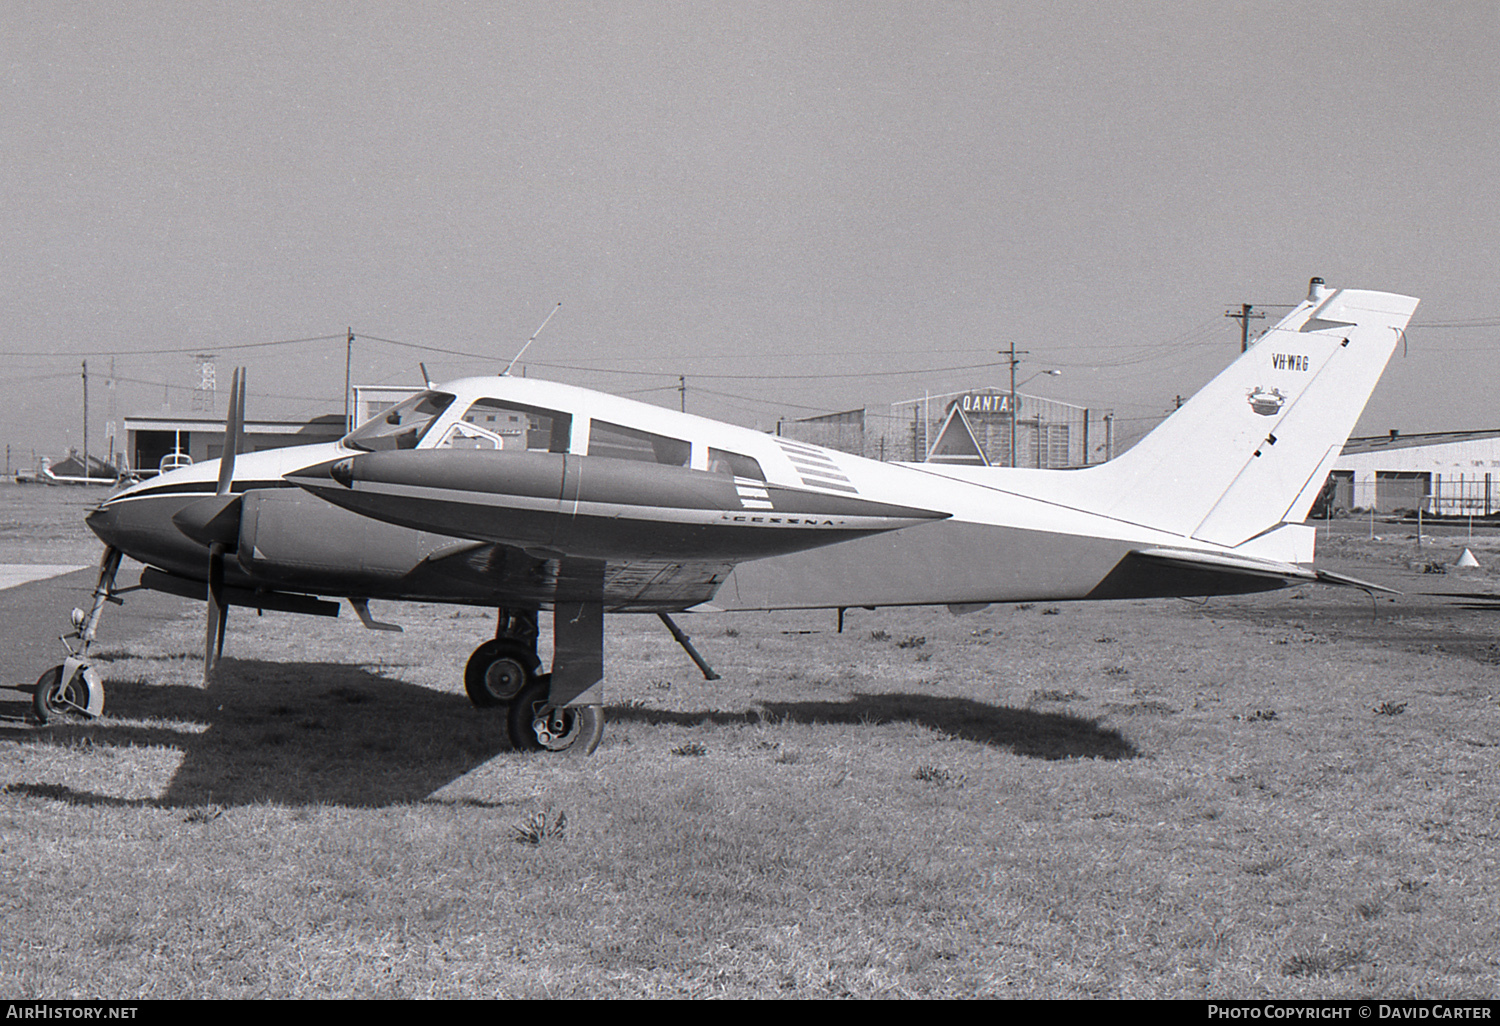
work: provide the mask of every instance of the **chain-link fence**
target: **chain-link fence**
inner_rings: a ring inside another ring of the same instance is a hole
[[[1410,514],[1419,510],[1428,515],[1453,516],[1488,516],[1500,512],[1500,481],[1490,474],[1461,474],[1446,476],[1437,473],[1408,471],[1381,471],[1357,475],[1352,471],[1334,471],[1330,477],[1313,515],[1337,516],[1358,512],[1373,511],[1380,514]]]

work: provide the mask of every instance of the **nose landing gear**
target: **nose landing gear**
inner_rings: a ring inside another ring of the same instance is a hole
[[[70,656],[63,663],[44,672],[36,683],[33,699],[33,714],[38,723],[45,724],[59,716],[97,717],[102,714],[104,691],[101,680],[96,670],[79,657]]]
[[[100,562],[99,574],[88,613],[75,609],[72,614],[73,632],[60,638],[70,651],[63,663],[44,672],[37,682],[33,697],[33,715],[38,722],[44,724],[59,716],[97,717],[102,714],[105,696],[102,679],[87,658],[106,602],[120,603],[113,589],[122,557],[121,550],[107,546]],[[81,642],[76,650],[69,644],[72,638]]]

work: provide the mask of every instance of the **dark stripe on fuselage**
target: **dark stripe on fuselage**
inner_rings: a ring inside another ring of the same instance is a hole
[[[106,498],[104,504],[122,501],[169,495],[212,495],[216,493],[216,481],[209,480],[177,483],[168,485],[153,486],[149,485],[135,490]],[[279,478],[267,480],[236,480],[231,483],[230,493],[238,494],[255,489],[296,487],[289,482]]]
[[[409,450],[367,454],[349,459],[351,481],[505,496],[655,509],[740,511],[742,507],[733,476],[608,457],[476,450]],[[818,517],[873,517],[906,520],[944,518],[947,514],[905,506],[768,484],[766,488],[778,514]],[[340,460],[291,475],[311,480],[326,475],[326,469]]]
[[[351,490],[332,484],[306,487],[323,499],[381,521],[423,531],[544,551],[600,559],[654,559],[734,562],[831,544],[890,528],[877,522],[846,523],[836,517],[740,508],[737,501],[734,510],[702,510],[698,520],[685,522],[665,518],[671,510],[651,507],[631,507],[632,515],[574,512],[566,502],[547,509],[531,509],[503,504],[506,496],[497,495],[494,501],[479,502],[459,497],[447,498],[440,491],[419,486],[386,486],[413,489],[406,494],[360,489]]]

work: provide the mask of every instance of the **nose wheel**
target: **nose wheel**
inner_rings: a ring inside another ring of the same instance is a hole
[[[102,715],[104,692],[102,678],[89,662],[89,655],[104,607],[109,602],[120,604],[114,585],[123,555],[121,550],[106,545],[100,564],[98,577],[89,611],[73,609],[71,619],[73,631],[60,637],[70,653],[64,662],[45,671],[38,680],[33,693],[33,714],[37,722],[44,724],[61,716],[90,718]],[[80,643],[76,649],[69,642],[75,639]]]
[[[33,699],[33,714],[38,723],[44,724],[63,717],[93,718],[101,714],[104,701],[104,689],[98,673],[80,658],[71,657],[63,664],[55,666],[43,673],[36,683]]]

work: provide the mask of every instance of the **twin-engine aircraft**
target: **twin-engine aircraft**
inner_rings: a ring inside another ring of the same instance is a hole
[[[1402,295],[1326,288],[1314,278],[1307,299],[1139,444],[1105,465],[1058,471],[877,461],[571,386],[504,375],[464,379],[421,392],[333,443],[237,455],[245,384],[236,373],[223,459],[165,473],[111,495],[86,518],[106,546],[91,611],[74,613],[81,650],[39,683],[35,711],[101,710],[103,692],[87,651],[124,553],[146,565],[139,586],[208,599],[205,676],[221,654],[229,605],[330,615],[346,598],[369,628],[371,598],[496,607],[496,636],[475,648],[463,674],[472,703],[505,713],[511,741],[518,750],[593,749],[602,734],[604,613],[658,613],[706,671],[667,614],[684,611],[944,605],[963,611],[990,603],[1232,594],[1317,582],[1377,588],[1312,567],[1314,529],[1302,523],[1418,302]],[[539,611],[552,610],[553,648],[547,671],[537,649]]]

